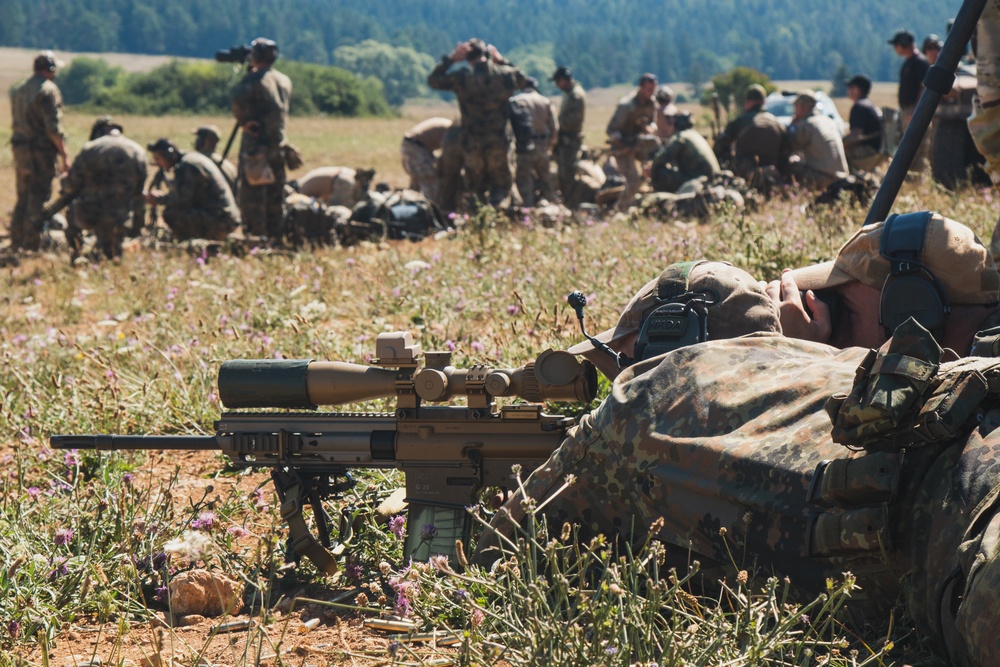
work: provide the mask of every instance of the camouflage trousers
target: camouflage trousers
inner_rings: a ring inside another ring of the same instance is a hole
[[[11,247],[37,251],[41,243],[39,229],[30,224],[39,215],[52,192],[52,183],[55,176],[57,153],[54,149],[39,149],[25,143],[12,146],[16,183],[16,192],[17,198],[10,224],[10,235]]]
[[[421,193],[431,201],[438,202],[439,195],[437,165],[433,153],[421,144],[413,140],[405,139],[401,145],[401,155],[402,167],[410,178],[409,188]]]
[[[129,223],[141,227],[144,215],[144,202],[138,198],[131,209],[119,202],[110,202],[104,199],[92,198],[83,201],[77,200],[70,207],[68,212],[66,237],[74,259],[79,256],[83,244],[82,233],[85,230],[93,233],[96,238],[95,250],[108,259],[120,257],[122,253],[122,245]]]
[[[506,136],[496,137],[492,136],[484,137],[466,133],[463,137],[463,156],[469,194],[481,202],[497,207],[505,206],[508,202],[513,182],[510,159],[511,142]]]
[[[285,211],[284,187],[286,180],[285,165],[280,153],[268,160],[276,181],[266,185],[250,185],[241,164],[237,201],[243,223],[244,233],[255,236],[264,236],[274,239],[282,237]]]
[[[576,171],[580,156],[582,145],[582,135],[573,135],[560,133],[554,152],[554,156],[557,164],[557,170],[559,189],[565,203],[572,191],[576,176]]]
[[[555,201],[555,192],[553,187],[550,169],[550,159],[548,151],[548,137],[543,137],[535,140],[534,150],[516,154],[516,183],[518,191],[521,197],[523,206],[532,207],[536,205],[538,199],[544,199],[550,202]]]
[[[987,159],[984,168],[990,176],[995,187],[1000,185],[1000,1],[990,0],[986,5],[977,27],[977,94],[974,100],[972,116],[969,120],[969,128],[979,152]],[[998,219],[992,235],[991,250],[994,258],[1000,258],[1000,219]]]
[[[816,190],[824,190],[830,185],[838,179],[835,177],[815,169],[800,160],[791,159],[788,165],[788,173],[795,177],[796,181],[804,187]]]
[[[215,241],[224,241],[235,228],[236,224],[232,217],[222,210],[210,210],[202,208],[196,208],[180,209],[172,207],[166,207],[163,212],[163,220],[171,230],[178,241],[186,241],[192,239],[203,239]]]

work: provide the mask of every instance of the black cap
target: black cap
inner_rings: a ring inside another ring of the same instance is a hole
[[[278,58],[278,47],[276,42],[266,38],[260,37],[251,42],[251,55],[257,62],[272,63]]]
[[[155,142],[147,145],[147,148],[150,152],[159,153],[166,155],[176,154],[177,150],[176,146],[166,138],[160,138]]]
[[[922,50],[926,51],[929,47],[939,51],[943,48],[943,41],[937,34],[930,34],[925,39],[922,46]]]
[[[857,87],[865,97],[870,93],[872,85],[870,78],[863,74],[857,74],[847,81],[846,86],[849,87]]]
[[[91,133],[89,139],[92,140],[105,136],[115,130],[123,133],[123,127],[119,124],[114,122],[111,116],[104,115],[97,118],[92,126]]]
[[[915,45],[915,37],[909,30],[901,30],[896,32],[892,38],[888,42],[889,44],[903,46],[905,47]]]
[[[63,66],[63,63],[57,59],[52,51],[48,50],[39,53],[35,58],[33,68],[35,72],[54,72],[57,68]]]
[[[657,83],[658,79],[656,75],[648,72],[641,75],[638,82],[640,86],[641,84],[652,82],[653,83]]]
[[[559,66],[555,71],[550,80],[555,81],[559,79],[572,79],[572,72],[570,68],[563,66]]]

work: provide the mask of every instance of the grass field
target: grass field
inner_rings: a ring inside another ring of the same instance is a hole
[[[613,223],[585,217],[556,228],[488,215],[471,219],[460,232],[417,243],[388,243],[296,253],[202,256],[175,249],[133,249],[118,263],[70,267],[64,254],[42,255],[0,269],[0,459],[4,467],[0,503],[0,667],[81,665],[98,657],[104,666],[467,664],[496,664],[661,665],[901,665],[923,649],[902,622],[892,632],[856,637],[836,620],[850,583],[834,586],[827,600],[786,606],[782,582],[736,574],[722,600],[695,600],[686,589],[686,573],[660,573],[655,546],[620,564],[598,547],[577,557],[564,536],[538,537],[498,575],[401,568],[399,540],[372,509],[402,481],[393,470],[369,474],[330,513],[349,506],[361,531],[342,556],[340,575],[325,578],[308,565],[290,569],[282,565],[284,529],[265,473],[234,474],[215,453],[130,455],[54,452],[46,443],[52,433],[210,433],[220,410],[215,382],[220,362],[233,358],[310,358],[364,362],[372,356],[377,332],[411,330],[425,349],[453,349],[456,367],[477,363],[519,366],[549,347],[561,349],[581,338],[565,294],[579,288],[589,296],[588,323],[593,331],[610,327],[631,295],[671,262],[703,257],[731,262],[766,280],[784,268],[830,257],[864,218],[865,211],[848,205],[811,209],[808,198],[791,193],[752,211],[720,210],[708,225],[677,218],[634,218]],[[384,180],[402,184],[397,154],[401,132],[421,118],[451,112],[447,105],[419,105],[390,120],[293,119],[289,136],[304,152],[307,165],[375,166]],[[226,633],[217,626],[228,618],[194,618],[169,626],[168,579],[195,564],[243,583],[254,605],[234,616],[248,626]],[[904,186],[896,210],[935,209],[988,236],[997,215],[991,193],[974,190],[951,193],[928,184]],[[457,642],[414,644],[362,626],[362,619],[393,611],[401,596],[410,603],[416,629],[457,635]],[[187,145],[191,128],[207,121],[227,128],[228,118],[124,118],[125,131],[143,144],[165,135]],[[569,607],[550,606],[553,598],[535,584],[540,567],[572,572],[599,564],[602,580],[554,579]],[[621,90],[595,91],[587,121],[587,138],[597,144]],[[0,212],[14,205],[10,156],[0,152]],[[93,118],[67,113],[71,153],[80,146]],[[9,129],[9,107],[0,105],[0,140]],[[386,401],[371,401],[357,409],[388,409]],[[559,404],[550,409],[580,412],[584,406]]]

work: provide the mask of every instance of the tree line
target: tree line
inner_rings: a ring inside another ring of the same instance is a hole
[[[480,35],[534,75],[548,75],[555,64],[569,65],[587,87],[633,82],[641,71],[653,71],[664,80],[699,83],[739,65],[756,69],[774,79],[828,79],[839,69],[865,73],[877,80],[894,80],[900,63],[885,39],[904,26],[921,38],[930,32],[944,34],[946,21],[956,13],[961,2],[933,0],[827,0],[818,3],[793,0],[509,0],[472,4],[450,0],[258,0],[252,4],[237,0],[4,0],[0,5],[0,44],[96,52],[107,51],[210,57],[214,51],[264,35],[278,40],[284,58],[306,62],[338,65],[382,80],[391,103],[399,104],[401,96],[425,93],[420,77],[412,75],[449,51],[457,40]],[[356,49],[368,52],[359,59]]]

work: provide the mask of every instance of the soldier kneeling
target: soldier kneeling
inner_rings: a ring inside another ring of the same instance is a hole
[[[167,139],[162,138],[148,147],[156,164],[161,170],[174,172],[173,185],[169,192],[153,190],[145,193],[146,199],[150,204],[163,204],[163,220],[180,242],[196,238],[223,242],[240,223],[240,214],[228,184],[220,169],[211,158],[195,151],[183,152]]]

